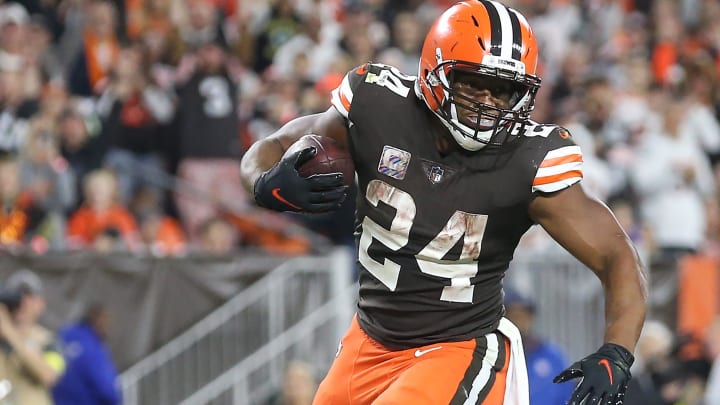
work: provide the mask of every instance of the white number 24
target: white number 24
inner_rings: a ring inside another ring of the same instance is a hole
[[[440,299],[444,301],[457,302],[472,302],[474,286],[470,284],[470,279],[477,274],[477,260],[479,256],[488,216],[460,211],[455,211],[439,234],[414,256],[421,272],[434,276],[450,279],[450,285],[444,287]],[[408,244],[410,231],[416,214],[416,205],[411,195],[380,180],[372,180],[367,187],[366,198],[374,207],[381,201],[397,210],[389,230],[383,227],[367,216],[363,219],[359,251],[359,262],[391,291],[396,291],[401,266],[388,258],[383,258],[381,263],[369,256],[368,249],[373,240],[377,240],[390,250],[396,251]],[[462,251],[458,260],[446,260],[442,259],[457,243],[463,237]]]

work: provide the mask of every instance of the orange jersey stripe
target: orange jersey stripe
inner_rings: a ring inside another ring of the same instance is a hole
[[[339,92],[339,93],[342,104],[346,111],[350,112],[350,107],[351,103],[350,102],[342,91],[341,89]]]
[[[556,175],[540,177],[535,178],[533,182],[533,186],[543,185],[560,181],[576,177],[582,177],[582,170],[574,170],[572,171],[564,172]]]
[[[541,163],[540,168],[542,168],[559,165],[568,163],[577,162],[583,162],[582,155],[580,154],[573,154],[571,155],[563,156],[555,158],[546,159]]]

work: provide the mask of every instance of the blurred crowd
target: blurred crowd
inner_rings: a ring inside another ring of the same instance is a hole
[[[105,307],[100,303],[88,303],[76,319],[63,326],[57,334],[43,326],[40,321],[47,305],[44,294],[43,282],[33,271],[21,269],[11,274],[0,286],[0,405],[101,405],[119,405],[121,401],[117,372],[105,342],[109,332],[110,317]]]
[[[349,69],[368,61],[391,64],[408,74],[416,74],[420,48],[429,23],[454,0],[29,0],[13,2],[0,0],[0,245],[4,250],[37,252],[91,250],[175,257],[194,253],[227,254],[241,246],[255,245],[280,253],[303,253],[314,246],[303,229],[311,229],[332,243],[352,244],[352,199],[335,215],[311,217],[271,214],[256,208],[240,184],[238,160],[247,147],[297,116],[328,109],[330,92]],[[673,268],[687,255],[720,258],[720,91],[720,0],[504,0],[526,16],[539,39],[542,85],[532,119],[566,126],[584,152],[585,189],[610,205],[650,269]],[[662,360],[677,356],[677,361],[644,361],[638,375],[667,403],[701,404],[712,361],[718,353],[720,334],[709,326],[700,350],[682,351],[672,318],[646,332],[663,341]],[[535,229],[522,243],[522,249],[544,251],[551,241]],[[720,391],[720,364],[708,386],[708,393]],[[705,405],[720,404],[720,393],[707,395]]]
[[[269,243],[247,240],[256,231],[243,222],[258,213],[238,179],[238,158],[253,141],[263,138],[297,115],[322,111],[329,106],[329,94],[349,69],[368,60],[391,64],[412,75],[417,69],[418,54],[428,23],[452,1],[380,0],[269,0],[254,1],[206,0],[30,0],[0,4],[0,175],[3,206],[0,240],[3,246],[38,251],[77,249],[115,249],[164,255],[179,255],[203,249],[229,250],[244,243]],[[613,207],[647,260],[706,250],[717,250],[718,219],[716,194],[720,173],[715,163],[720,152],[720,126],[717,119],[717,79],[719,67],[720,29],[714,22],[720,12],[719,1],[621,0],[513,0],[505,2],[528,15],[540,41],[542,87],[533,118],[540,122],[555,122],[568,127],[585,154],[585,188]],[[262,227],[282,234],[284,221],[304,221],[288,217],[261,222]],[[310,223],[327,235],[332,227],[314,218]],[[227,221],[228,213],[236,214],[236,221]]]
[[[303,27],[292,5],[285,3],[268,10],[266,25],[249,30],[258,17],[235,2],[199,0],[117,1],[74,0],[64,1],[40,1],[0,2],[0,211],[0,245],[4,250],[36,252],[89,250],[179,257],[189,254],[228,254],[245,245],[257,245],[277,253],[302,253],[308,251],[313,241],[298,220],[256,209],[239,181],[239,158],[255,137],[301,111],[288,109],[297,97],[292,85],[263,75],[276,48],[294,36]],[[327,102],[319,90],[308,111]],[[269,111],[282,105],[286,112]]]

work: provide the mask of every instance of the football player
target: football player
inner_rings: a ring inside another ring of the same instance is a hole
[[[353,155],[359,188],[357,205],[359,276],[359,301],[355,318],[343,339],[337,357],[315,396],[314,404],[441,404],[528,405],[526,369],[518,330],[504,317],[502,280],[520,238],[532,224],[539,224],[558,242],[599,276],[605,291],[607,323],[603,346],[557,376],[556,383],[579,378],[570,404],[621,404],[630,375],[634,349],[646,312],[646,279],[632,244],[605,204],[587,196],[579,184],[582,177],[582,153],[565,128],[541,124],[529,120],[541,79],[536,74],[539,45],[523,15],[495,1],[477,0],[455,3],[435,21],[425,39],[417,77],[404,74],[391,66],[369,63],[351,70],[332,94],[332,107],[323,113],[296,118],[269,137],[254,144],[243,157],[241,172],[258,205],[280,211],[324,212],[338,207],[345,195],[341,173],[301,177],[295,169],[314,156],[312,147],[283,158],[284,151],[302,135],[313,133],[333,138]]]

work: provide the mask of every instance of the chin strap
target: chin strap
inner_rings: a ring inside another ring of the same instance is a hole
[[[470,151],[477,151],[487,146],[487,144],[477,140],[471,138],[465,135],[457,129],[441,115],[434,111],[432,112],[439,118],[442,123],[448,130],[451,134],[456,142],[460,146],[464,149]]]

